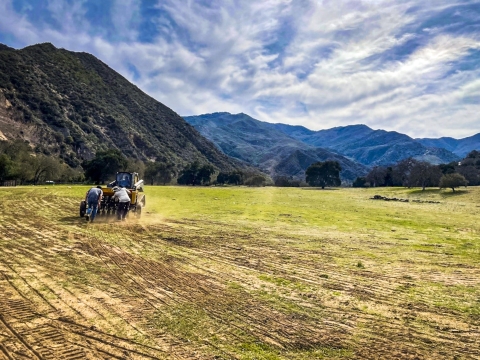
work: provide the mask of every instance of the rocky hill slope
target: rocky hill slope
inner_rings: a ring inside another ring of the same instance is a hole
[[[26,139],[37,152],[59,156],[72,166],[76,166],[86,159],[92,158],[97,151],[115,147],[122,151],[126,156],[143,160],[150,159],[170,161],[180,165],[197,159],[212,164],[220,170],[229,171],[240,164],[220,151],[175,112],[146,94],[98,59],[88,53],[78,53],[56,48],[51,44],[45,43],[16,50],[0,44],[0,139]]]

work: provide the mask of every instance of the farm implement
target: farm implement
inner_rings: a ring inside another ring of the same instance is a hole
[[[142,209],[146,203],[145,194],[144,196],[143,189],[144,181],[139,179],[138,173],[118,172],[116,175],[116,179],[110,183],[104,189],[102,187],[103,195],[97,215],[107,215],[105,216],[116,214],[118,207],[118,202],[115,201],[113,188],[116,186],[127,188],[130,192],[129,196],[131,200],[129,205],[127,214],[132,213],[137,217],[141,217]],[[80,217],[87,215],[87,204],[85,199],[80,204]]]

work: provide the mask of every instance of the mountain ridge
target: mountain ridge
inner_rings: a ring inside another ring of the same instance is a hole
[[[97,58],[90,54],[59,49],[49,43],[42,43],[18,50],[0,45],[0,130],[2,138],[27,140],[36,152],[59,156],[68,164],[75,167],[85,160],[91,159],[97,151],[113,148],[119,149],[125,156],[137,159],[167,161],[180,165],[196,160],[212,164],[220,170],[228,171],[245,165],[228,157],[170,108],[152,98]]]
[[[366,173],[368,168],[330,150],[316,148],[288,135],[276,128],[275,124],[259,121],[243,113],[233,114],[223,112],[194,116],[184,116],[185,120],[197,129],[203,135],[214,143],[228,155],[236,158],[258,167],[273,177],[284,176],[304,179],[304,173],[307,167],[313,162],[329,160],[337,160],[342,166],[341,177],[347,182],[352,181],[358,176]],[[310,163],[306,164],[302,159],[309,158]]]
[[[465,138],[457,139],[451,137],[431,138],[417,138],[416,140],[424,145],[429,146],[441,147],[446,149],[454,153],[463,158],[467,155],[470,151],[480,149],[480,133],[473,135]]]
[[[363,124],[336,127],[324,130],[314,131],[303,126],[264,122],[253,118],[243,113],[237,114],[231,114],[227,112],[214,113],[183,117],[187,121],[228,155],[245,161],[261,168],[272,176],[285,175],[299,177],[303,176],[305,165],[303,159],[308,159],[313,162],[329,160],[336,157],[348,171],[342,174],[343,179],[351,179],[353,175],[360,176],[370,167],[392,165],[408,157],[436,164],[458,161],[461,157],[445,148],[425,145],[419,141],[397,131],[375,130]],[[253,129],[261,129],[261,135],[254,133]],[[344,159],[351,162],[346,163]]]
[[[319,130],[318,131],[312,130],[300,125],[292,125],[281,123],[273,123],[275,126],[288,135],[293,135],[296,139],[306,135],[308,136],[323,131],[328,131],[337,130],[345,128],[356,129],[364,129],[374,132],[378,131],[403,135],[418,142],[427,147],[433,147],[442,148],[452,152],[461,157],[467,155],[469,151],[480,148],[480,133],[475,134],[467,137],[457,139],[452,137],[428,138],[413,138],[405,134],[395,131],[391,131],[380,129],[375,130],[364,124],[355,124],[351,125],[334,127],[329,129]]]
[[[394,131],[378,130],[374,130],[365,125],[351,125],[316,131],[309,135],[297,136],[292,136],[308,144],[333,150],[368,166],[385,165],[391,165],[405,158],[410,157],[434,163],[444,163],[458,160],[460,157],[446,150],[433,147],[428,147],[404,134]],[[285,129],[285,125],[279,128]]]

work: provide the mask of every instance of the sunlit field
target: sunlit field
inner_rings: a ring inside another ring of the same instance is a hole
[[[130,216],[126,222],[116,222],[114,217],[98,216],[93,224],[79,217],[79,204],[89,186],[54,186],[0,188],[0,359],[480,359],[480,188],[462,188],[458,190],[387,188],[366,189],[258,188],[234,187],[145,187],[146,205],[141,218]],[[372,200],[375,194],[410,202]]]

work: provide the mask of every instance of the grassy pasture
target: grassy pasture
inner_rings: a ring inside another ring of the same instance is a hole
[[[78,205],[88,186],[0,188],[0,359],[24,358],[155,359],[480,359],[480,224],[480,187],[455,191],[394,188],[370,189],[217,188],[191,187],[146,187],[147,205],[141,219],[130,218],[123,224],[102,216],[92,225],[78,217]],[[370,200],[374,194],[411,200],[409,202]]]

